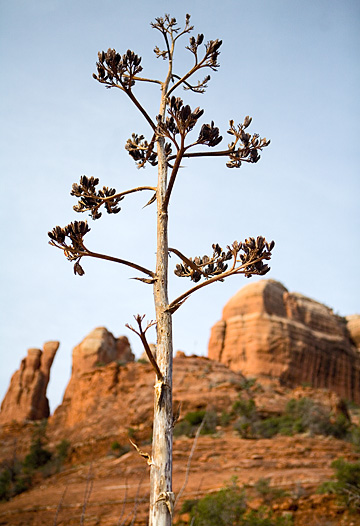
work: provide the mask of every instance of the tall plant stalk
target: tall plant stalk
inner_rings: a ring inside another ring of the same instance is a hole
[[[144,117],[151,130],[151,140],[146,140],[144,136],[133,133],[125,147],[139,168],[146,165],[157,166],[158,180],[156,187],[145,186],[119,192],[112,188],[105,187],[98,189],[99,180],[93,177],[81,176],[79,184],[73,184],[71,194],[79,199],[73,209],[77,212],[88,212],[93,220],[101,218],[100,208],[104,207],[109,214],[117,214],[120,210],[119,204],[126,196],[136,192],[151,191],[152,196],[147,205],[157,202],[157,220],[156,265],[155,271],[149,270],[140,264],[89,250],[84,243],[84,237],[90,230],[86,221],[75,221],[64,227],[57,226],[49,233],[50,244],[62,249],[67,259],[74,262],[74,272],[80,276],[85,273],[80,263],[86,257],[99,258],[129,266],[143,275],[136,278],[146,284],[152,284],[155,308],[156,322],[149,322],[144,329],[142,325],[144,316],[136,315],[137,328],[126,325],[139,336],[156,374],[154,410],[152,455],[145,454],[134,444],[135,448],[147,461],[150,466],[150,503],[149,526],[171,526],[175,496],[172,489],[173,428],[175,421],[172,404],[172,373],[173,365],[172,316],[193,293],[214,282],[221,281],[232,275],[243,274],[247,277],[266,274],[270,268],[263,262],[270,259],[274,242],[269,243],[261,236],[248,238],[243,242],[234,241],[223,250],[217,242],[212,245],[212,255],[192,258],[184,255],[177,249],[168,247],[168,217],[170,200],[183,158],[210,156],[228,157],[227,168],[238,168],[244,163],[256,163],[260,157],[259,152],[271,142],[247,131],[252,119],[247,116],[239,126],[230,120],[228,132],[232,137],[232,142],[224,149],[210,151],[201,147],[215,148],[223,140],[213,122],[202,125],[197,139],[188,140],[188,136],[204,113],[200,108],[192,109],[172,93],[180,87],[196,93],[205,93],[210,75],[194,83],[192,78],[202,69],[216,71],[219,67],[218,61],[221,40],[211,40],[204,44],[204,35],[191,36],[187,48],[193,56],[193,66],[184,74],[178,75],[173,71],[175,44],[179,38],[193,31],[193,27],[190,23],[190,15],[186,15],[184,29],[179,27],[175,19],[167,15],[155,19],[151,26],[162,34],[164,42],[164,50],[156,46],[154,50],[157,57],[166,60],[168,65],[165,81],[142,77],[141,58],[129,50],[122,56],[112,48],[98,53],[97,72],[92,76],[108,88],[117,88],[124,92]],[[137,98],[133,88],[139,81],[161,85],[161,96],[159,113],[153,119]],[[180,259],[174,271],[176,276],[189,278],[195,285],[170,302],[168,296],[168,262],[170,251]],[[156,357],[152,352],[146,338],[146,330],[156,324],[157,333]]]

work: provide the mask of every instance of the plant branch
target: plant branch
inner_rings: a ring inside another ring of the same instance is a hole
[[[142,343],[147,356],[150,362],[156,373],[157,377],[159,381],[163,382],[164,378],[155,359],[147,341],[146,336],[146,332],[148,329],[156,324],[156,322],[152,321],[147,324],[145,330],[142,329],[142,322],[145,316],[146,315],[140,316],[139,314],[134,317],[138,325],[139,329],[138,331],[128,324],[126,324],[127,329],[128,328],[140,337]]]
[[[125,92],[129,97],[134,104],[139,110],[143,115],[155,133],[156,128],[155,124],[146,111],[134,95],[131,89],[124,89]]]
[[[77,239],[76,246],[67,245],[65,241],[65,236],[56,237],[57,229],[61,231],[60,227],[56,227],[51,233],[51,241],[48,243],[58,248],[63,251],[68,260],[72,261],[76,260],[75,265],[79,265],[79,260],[83,257],[92,257],[122,264],[135,269],[149,276],[154,279],[156,279],[155,273],[148,269],[135,263],[122,259],[111,256],[90,251],[85,246],[82,239]],[[83,275],[84,271],[79,274]],[[72,241],[74,243],[73,238]]]
[[[200,283],[178,297],[169,304],[168,310],[173,312],[194,292],[208,285],[217,281],[221,281],[228,277],[232,275],[242,274],[246,274],[246,268],[255,264],[267,258],[263,257],[260,257],[255,260],[246,263],[236,268],[232,267],[231,269],[213,277],[204,282]]]
[[[172,170],[171,175],[168,186],[166,191],[165,198],[163,204],[163,210],[165,211],[167,210],[171,194],[180,165],[184,152],[184,136],[182,133],[181,138],[181,145],[179,150],[177,153],[175,162]]]
[[[168,247],[168,251],[173,253],[176,255],[185,263],[195,271],[199,271],[201,272],[200,266],[196,264],[191,260],[189,259],[178,250],[177,249],[169,248]],[[211,263],[213,261],[209,261],[207,264]]]
[[[79,207],[84,205],[79,200],[79,205],[75,205],[74,209],[78,212],[82,212],[91,211],[93,217],[96,216],[96,212],[101,206],[107,202],[111,202],[115,200],[121,200],[126,195],[137,192],[148,190],[156,192],[157,188],[150,186],[144,186],[131,189],[112,195],[103,197],[99,195],[86,194],[85,192],[80,195],[75,193],[73,189],[71,195],[75,195],[78,197],[88,199],[93,202],[94,200],[99,201],[96,205],[83,208]]]

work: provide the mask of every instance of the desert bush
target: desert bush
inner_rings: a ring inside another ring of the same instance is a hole
[[[216,432],[216,428],[218,420],[218,417],[216,411],[212,410],[208,410],[205,414],[203,419],[204,423],[202,428],[200,434],[204,435],[208,434],[212,434]]]
[[[31,483],[31,478],[29,475],[23,474],[22,469],[22,465],[19,461],[14,458],[10,462],[8,461],[3,462],[0,472],[0,501],[4,500],[8,500],[18,494],[24,491],[30,487]]]
[[[353,463],[345,461],[342,457],[332,462],[331,466],[334,470],[334,480],[323,483],[318,489],[318,493],[333,493],[339,495],[345,502],[347,506],[360,510],[360,461]]]
[[[221,427],[226,427],[230,424],[232,416],[231,414],[223,410],[220,416],[219,423]]]
[[[256,406],[255,402],[252,398],[246,399],[239,395],[238,399],[233,403],[232,409],[233,413],[237,414],[245,417],[251,419],[256,415]]]
[[[194,431],[195,427],[191,425],[188,421],[184,420],[177,422],[175,426],[173,431],[174,437],[185,436],[191,437],[195,434]]]
[[[262,499],[265,504],[269,505],[275,500],[286,496],[286,492],[280,488],[270,487],[271,478],[261,478],[255,483],[254,488],[257,493]]]
[[[65,462],[68,456],[70,447],[70,443],[67,439],[63,439],[56,447],[56,456],[61,462]]]
[[[184,418],[190,425],[195,426],[200,425],[203,420],[205,416],[206,412],[205,410],[197,410],[199,411],[192,412],[188,412],[184,417]]]
[[[32,443],[30,447],[30,452],[26,456],[23,463],[23,469],[25,473],[31,473],[36,470],[44,466],[49,462],[52,457],[52,453],[48,450],[44,448],[41,438],[36,438]]]
[[[251,398],[243,398],[240,393],[237,400],[233,403],[232,408],[232,413],[238,417],[235,422],[234,429],[238,432],[241,437],[246,439],[255,437],[255,430],[254,425],[259,419],[256,407],[255,401]]]
[[[35,426],[29,452],[22,462],[16,459],[16,455],[12,460],[5,461],[0,468],[0,500],[8,500],[16,495],[25,491],[32,486],[39,474],[41,478],[47,477],[59,472],[63,464],[67,457],[70,445],[69,441],[65,439],[57,444],[54,454],[43,446],[46,441],[46,421]]]
[[[197,410],[199,411],[190,412],[186,413],[183,420],[177,422],[174,428],[174,436],[178,437],[179,436],[184,435],[190,437],[195,436],[196,431],[200,424],[204,421],[201,431],[201,435],[211,434],[215,433],[218,420],[217,414],[215,410],[211,410],[207,411],[203,410]]]
[[[264,507],[257,510],[251,510],[247,507],[245,490],[237,485],[237,481],[235,477],[230,483],[214,494],[209,494],[198,500],[185,501],[183,505],[180,513],[189,513],[190,517],[190,523],[194,526],[288,526],[292,523],[291,519],[282,517],[278,518],[274,517],[269,509]]]
[[[340,414],[333,420],[330,413],[327,409],[308,398],[292,399],[286,405],[285,412],[281,415],[277,415],[262,419],[258,413],[253,399],[245,400],[240,398],[233,404],[233,411],[241,416],[235,423],[234,427],[242,437],[247,438],[257,437],[270,438],[277,434],[289,436],[299,433],[309,432],[312,435],[330,435],[340,439],[346,439],[352,441],[357,441],[360,437],[360,431],[359,435],[344,414]]]

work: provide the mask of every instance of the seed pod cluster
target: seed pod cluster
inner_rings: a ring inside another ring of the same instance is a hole
[[[110,198],[116,194],[116,189],[105,187],[104,185],[103,189],[97,190],[96,187],[99,183],[99,178],[89,177],[83,175],[80,179],[80,184],[74,183],[70,195],[80,198],[77,205],[72,208],[77,212],[81,212],[90,211],[90,215],[93,220],[100,218],[102,215],[98,210],[101,205],[104,205],[108,214],[117,214],[121,209],[118,204],[124,197],[116,197],[112,199]]]
[[[272,240],[269,244],[264,237],[258,236],[256,239],[252,237],[244,241],[241,245],[242,254],[240,254],[239,262],[243,265],[247,265],[244,272],[246,277],[249,278],[253,275],[265,275],[271,268],[266,264],[264,264],[263,260],[271,260],[271,252],[276,244]]]
[[[129,50],[122,56],[113,49],[109,48],[107,52],[102,51],[98,53],[97,74],[93,73],[93,78],[104,84],[109,88],[120,84],[124,89],[130,89],[135,83],[134,77],[142,71],[141,58],[132,51]]]
[[[178,277],[189,277],[195,283],[199,282],[201,278],[208,279],[215,276],[220,276],[227,271],[228,267],[227,261],[234,260],[233,273],[242,272],[247,277],[254,275],[264,275],[271,269],[262,261],[271,259],[271,252],[275,245],[274,241],[268,243],[264,237],[258,236],[256,239],[251,237],[243,242],[236,241],[230,246],[228,246],[226,251],[221,248],[219,244],[212,244],[213,254],[211,258],[205,254],[203,257],[188,258],[182,257],[183,262],[176,265],[174,272]],[[240,266],[235,264],[240,262]]]
[[[210,147],[213,147],[219,144],[222,140],[222,136],[219,135],[219,128],[215,127],[213,121],[211,121],[211,124],[203,124],[198,137],[197,143],[206,145]]]
[[[232,252],[229,249],[226,253],[218,244],[212,244],[213,252],[212,258],[206,255],[202,257],[189,258],[188,263],[184,261],[183,264],[177,264],[174,273],[179,277],[190,277],[191,281],[196,283],[203,277],[206,279],[223,273],[227,270],[228,266],[225,262],[230,260],[233,256]]]
[[[217,39],[215,40],[210,40],[206,45],[206,58],[207,56],[206,65],[209,67],[213,70],[216,70],[220,65],[217,61],[218,57],[220,53],[219,49],[222,44],[222,40]]]
[[[205,112],[198,107],[192,111],[189,105],[184,105],[183,100],[179,97],[172,96],[169,102],[169,106],[168,113],[170,116],[166,118],[165,122],[162,121],[161,115],[157,115],[157,132],[174,140],[179,133],[184,138],[194,127],[199,119],[203,114]]]
[[[260,158],[259,152],[270,144],[270,141],[265,138],[261,139],[258,134],[249,135],[245,130],[250,124],[252,120],[248,115],[242,124],[239,124],[236,128],[234,125],[234,120],[229,120],[230,127],[227,134],[233,135],[236,139],[228,145],[230,151],[229,155],[230,161],[225,165],[230,168],[239,168],[243,162],[256,163]]]
[[[59,226],[54,227],[52,231],[48,232],[48,235],[50,239],[49,244],[63,250],[66,257],[69,261],[74,261],[74,273],[83,276],[85,273],[79,262],[80,262],[83,253],[87,251],[83,243],[83,238],[90,230],[87,221],[75,221],[62,228]],[[71,241],[67,244],[67,237]]]
[[[138,166],[139,168],[144,166],[147,161],[153,166],[157,165],[157,153],[153,150],[154,146],[154,142],[148,143],[144,136],[133,133],[131,138],[128,139],[125,146],[125,150],[127,150]]]

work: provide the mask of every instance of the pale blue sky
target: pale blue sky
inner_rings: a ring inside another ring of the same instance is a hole
[[[225,138],[229,118],[239,122],[248,114],[254,118],[251,130],[272,140],[258,164],[227,170],[224,159],[187,161],[178,178],[171,204],[170,244],[190,256],[208,254],[214,241],[222,245],[260,234],[276,241],[270,277],[281,281],[289,290],[300,292],[324,303],[342,315],[359,312],[359,122],[360,3],[356,0],[261,0],[257,2],[233,1],[137,1],[135,6],[123,1],[30,0],[0,0],[1,120],[0,162],[3,203],[0,211],[2,248],[1,269],[1,355],[0,398],[29,347],[41,347],[46,340],[60,339],[61,345],[54,363],[49,391],[52,408],[58,404],[69,378],[72,348],[96,326],[105,326],[117,336],[127,334],[137,356],[142,352],[139,342],[124,326],[138,312],[153,318],[151,287],[128,279],[137,274],[119,265],[98,261],[84,261],[85,277],[76,277],[61,252],[47,245],[47,231],[57,224],[64,225],[73,220],[87,218],[72,211],[75,200],[69,194],[72,185],[83,174],[100,177],[100,183],[121,190],[140,185],[156,184],[156,170],[150,167],[138,172],[123,146],[133,131],[149,136],[149,127],[120,90],[107,90],[92,79],[98,51],[112,47],[121,53],[130,48],[143,57],[144,74],[160,78],[164,76],[165,64],[154,56],[153,47],[161,44],[160,34],[150,28],[149,22],[169,11],[182,25],[186,11],[191,13],[195,31],[205,33],[205,40],[221,38],[220,70],[213,74],[205,96],[178,92],[188,104],[206,109],[202,122],[214,120]],[[153,267],[155,258],[155,207],[142,208],[147,198],[139,194],[122,201],[122,213],[89,223],[93,231],[86,236],[89,248]],[[210,328],[220,317],[225,301],[250,281],[240,277],[198,291],[174,316],[174,347],[189,353],[206,354]],[[152,117],[158,113],[159,93],[157,85],[141,85],[136,91]],[[183,49],[188,42],[187,36],[179,41],[175,70],[182,73],[192,65],[192,55]],[[172,277],[170,297],[174,298],[190,285],[186,280]],[[177,260],[170,259],[171,272]]]

